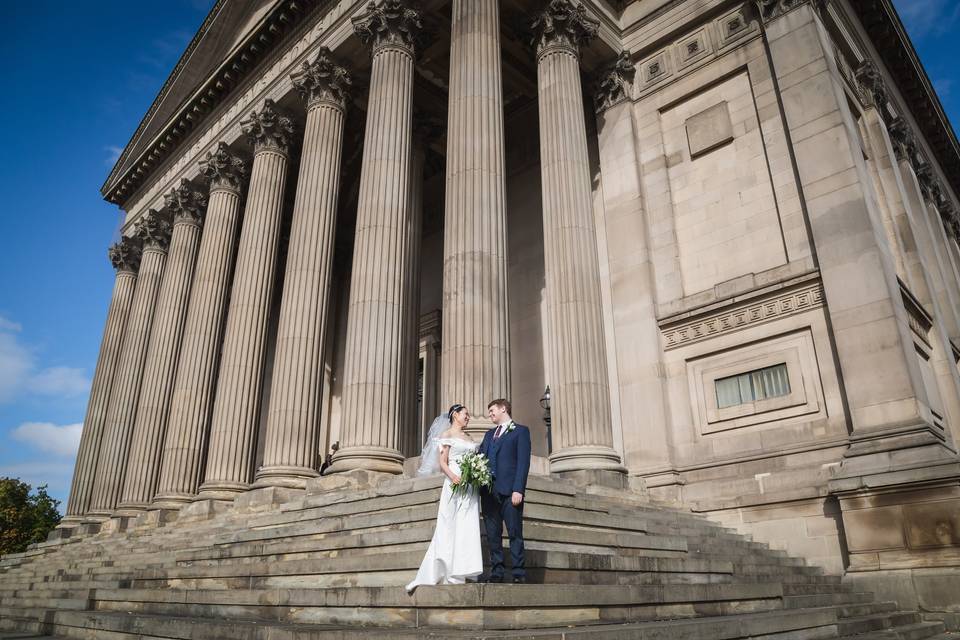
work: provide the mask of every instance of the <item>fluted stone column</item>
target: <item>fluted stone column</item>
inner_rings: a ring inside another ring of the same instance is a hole
[[[253,480],[257,427],[259,417],[270,305],[272,299],[290,143],[294,129],[291,119],[278,113],[272,100],[266,100],[263,108],[241,123],[243,130],[254,146],[255,152],[230,301],[214,405],[206,469],[200,497],[230,500],[236,493],[247,490]]]
[[[413,221],[410,198],[412,109],[415,37],[421,27],[420,14],[399,0],[387,0],[353,21],[355,31],[364,41],[374,46],[360,185],[349,305],[340,450],[334,455],[331,472],[364,469],[393,473],[402,472],[401,446],[403,405],[401,379],[406,370],[405,326],[411,316],[404,307],[411,300],[403,291],[412,285],[412,257],[409,228]]]
[[[166,261],[171,229],[170,221],[165,214],[152,210],[142,218],[137,227],[137,234],[143,242],[143,251],[137,284],[125,333],[122,352],[109,402],[103,436],[100,447],[90,514],[97,517],[109,517],[116,509],[124,481],[130,441],[135,420],[145,361],[155,314],[155,308]]]
[[[132,515],[147,508],[154,497],[160,469],[160,462],[177,364],[201,232],[203,213],[207,203],[206,198],[185,180],[165,196],[165,207],[174,219],[167,262],[161,285],[150,342],[147,354],[126,475],[120,501],[120,513]]]
[[[108,257],[117,272],[103,336],[93,379],[67,507],[66,515],[61,524],[67,527],[84,522],[84,515],[89,509],[96,471],[97,455],[102,437],[111,390],[113,386],[127,321],[134,295],[141,255],[141,244],[138,239],[127,237],[109,248]]]
[[[463,402],[475,416],[468,430],[480,433],[492,426],[484,415],[488,400],[510,397],[510,359],[507,284],[506,205],[503,106],[498,0],[454,0],[452,10],[450,75],[445,200],[441,388],[443,403]]]
[[[549,381],[552,392],[552,423],[556,449],[550,456],[552,472],[591,470],[624,471],[618,454],[614,451],[607,368],[601,306],[599,267],[592,207],[592,192],[579,66],[579,45],[596,36],[598,23],[587,15],[583,6],[568,0],[552,0],[531,26],[536,35],[545,258]]]
[[[290,237],[276,345],[270,404],[266,430],[263,462],[257,473],[257,484],[278,486],[303,487],[307,478],[318,476],[317,455],[322,377],[332,270],[345,110],[350,79],[346,70],[333,61],[330,51],[324,47],[313,64],[307,64],[290,78],[308,105],[305,132]]]
[[[231,277],[234,263],[241,191],[246,171],[245,162],[232,153],[226,144],[221,142],[217,149],[200,162],[200,173],[210,181],[209,201],[193,280],[164,443],[155,507],[175,507],[191,501],[196,495],[202,478],[204,454],[207,440]]]

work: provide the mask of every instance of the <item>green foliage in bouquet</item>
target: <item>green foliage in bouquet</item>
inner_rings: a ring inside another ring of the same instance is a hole
[[[492,483],[492,478],[489,467],[489,461],[486,456],[480,453],[467,453],[461,457],[459,461],[460,469],[460,482],[451,485],[452,492],[455,494],[459,493],[465,494],[472,489],[477,490],[482,487],[490,487]]]

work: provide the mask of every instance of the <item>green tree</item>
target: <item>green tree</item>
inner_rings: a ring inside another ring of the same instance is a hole
[[[45,540],[49,532],[59,524],[61,517],[58,511],[59,501],[50,497],[47,492],[47,485],[41,485],[31,494],[32,486],[17,479],[4,477],[0,479],[0,555],[24,551],[28,545]]]

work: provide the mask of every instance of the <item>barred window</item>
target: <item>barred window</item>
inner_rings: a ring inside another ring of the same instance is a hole
[[[736,375],[718,379],[715,382],[718,409],[722,409],[765,399],[789,395],[791,390],[786,363],[776,365]]]

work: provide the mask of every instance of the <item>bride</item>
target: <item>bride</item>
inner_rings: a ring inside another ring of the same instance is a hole
[[[433,537],[414,580],[405,587],[410,594],[420,585],[451,584],[463,584],[467,578],[479,576],[483,569],[479,523],[479,497],[475,490],[454,494],[450,485],[459,482],[459,460],[465,454],[476,451],[478,446],[464,431],[470,419],[468,409],[460,404],[454,404],[447,413],[438,417],[431,426],[423,451],[417,476],[426,476],[442,471],[445,477],[440,497],[436,526]]]

